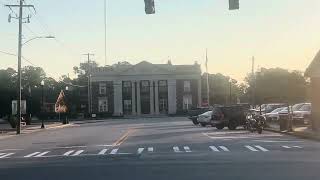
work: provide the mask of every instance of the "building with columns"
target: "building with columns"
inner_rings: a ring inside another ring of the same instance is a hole
[[[91,85],[92,87],[92,112],[99,114],[99,113],[117,116],[128,115],[140,115],[147,114],[151,115],[168,114],[177,114],[182,113],[193,107],[201,106],[201,70],[200,65],[196,63],[193,65],[172,65],[170,61],[166,64],[154,64],[144,61],[134,65],[118,63],[118,65],[107,67],[99,67],[94,69],[92,73]]]

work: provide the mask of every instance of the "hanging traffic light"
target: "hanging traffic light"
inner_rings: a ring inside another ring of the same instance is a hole
[[[238,10],[239,8],[239,0],[229,0],[229,10]]]
[[[145,13],[148,14],[155,14],[155,5],[154,0],[144,0],[145,2]]]

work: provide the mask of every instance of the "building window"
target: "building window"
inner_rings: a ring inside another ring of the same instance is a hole
[[[192,95],[186,95],[184,96],[183,97],[183,110],[187,110],[191,109],[192,105]]]
[[[166,113],[168,108],[168,100],[163,98],[161,99],[159,99],[159,111],[162,113]]]
[[[124,100],[124,112],[128,112],[127,113],[132,111],[132,101],[130,100]]]
[[[191,85],[190,81],[184,81],[184,92],[190,92],[191,90]]]
[[[166,80],[162,80],[160,81],[159,82],[159,93],[166,93],[167,91],[167,81]]]
[[[150,81],[141,81],[141,92],[149,92],[150,87],[149,82]]]
[[[99,94],[101,95],[105,95],[107,92],[107,84],[105,83],[99,83]]]
[[[108,99],[106,98],[100,98],[98,101],[99,108],[99,112],[108,112]]]
[[[131,93],[132,89],[130,88],[132,88],[132,84],[131,81],[124,81],[123,84],[123,92],[126,93]]]

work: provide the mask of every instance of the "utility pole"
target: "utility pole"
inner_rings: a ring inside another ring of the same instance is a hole
[[[86,53],[88,54],[84,54],[82,55],[87,56],[87,60],[88,68],[87,72],[88,74],[88,111],[89,115],[91,114],[92,110],[92,95],[91,90],[92,92],[91,85],[91,63],[90,56],[94,56],[94,54]]]
[[[104,0],[104,32],[105,30],[104,34],[105,38],[104,36],[105,40],[104,42],[105,50],[104,48],[105,62],[105,67],[107,64],[107,0]]]
[[[253,106],[257,105],[255,103],[256,89],[256,83],[255,68],[255,58],[253,55],[252,60],[252,75],[253,81],[252,96],[252,104]]]
[[[210,91],[209,80],[208,65],[208,53],[206,48],[206,70],[207,78],[206,76],[207,80],[206,78],[207,84],[207,101],[209,108],[210,106]]]
[[[17,129],[16,133],[19,134],[21,134],[21,91],[22,87],[21,86],[21,66],[22,48],[22,30],[23,32],[22,25],[24,23],[29,23],[30,21],[30,16],[26,17],[28,18],[23,18],[23,8],[27,7],[30,8],[30,7],[34,9],[35,10],[34,6],[32,5],[26,5],[22,4],[25,2],[23,0],[19,0],[19,5],[15,4],[16,5],[4,5],[7,7],[11,9],[12,7],[19,8],[19,14],[13,17],[12,16],[10,13],[9,16],[8,20],[10,23],[12,18],[20,20],[19,21],[19,26],[18,45],[18,82],[17,86],[18,90],[17,111],[18,118],[17,125]],[[24,19],[26,19],[26,22],[23,22]]]

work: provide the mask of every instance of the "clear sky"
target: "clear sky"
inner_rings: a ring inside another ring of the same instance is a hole
[[[152,63],[166,63],[170,56],[173,64],[193,64],[195,60],[203,65],[205,61],[205,49],[208,48],[209,56],[209,72],[214,73],[222,73],[233,77],[241,81],[251,69],[251,57],[256,56],[256,64],[262,67],[279,67],[304,71],[320,47],[320,0],[240,0],[240,11],[228,11],[228,0],[156,0],[156,15],[144,15],[144,0],[108,0],[108,48],[108,64],[124,60],[134,63],[146,60]],[[37,10],[37,15],[31,19],[31,23],[24,26],[24,37],[28,39],[35,36],[52,35],[57,36],[57,41],[48,39],[39,39],[32,42],[23,48],[23,55],[35,64],[44,68],[46,72],[56,78],[69,72],[72,77],[72,67],[86,60],[82,53],[95,53],[93,60],[97,61],[100,65],[104,65],[104,45],[103,0],[49,0],[24,0],[30,4],[34,4]],[[17,53],[17,22],[8,23],[7,18],[10,10],[2,5],[6,3],[17,3],[17,0],[0,0],[0,51]],[[16,57],[0,54],[0,68],[16,67],[17,62]],[[27,8],[25,15],[31,14]],[[24,60],[24,65],[29,65]]]

